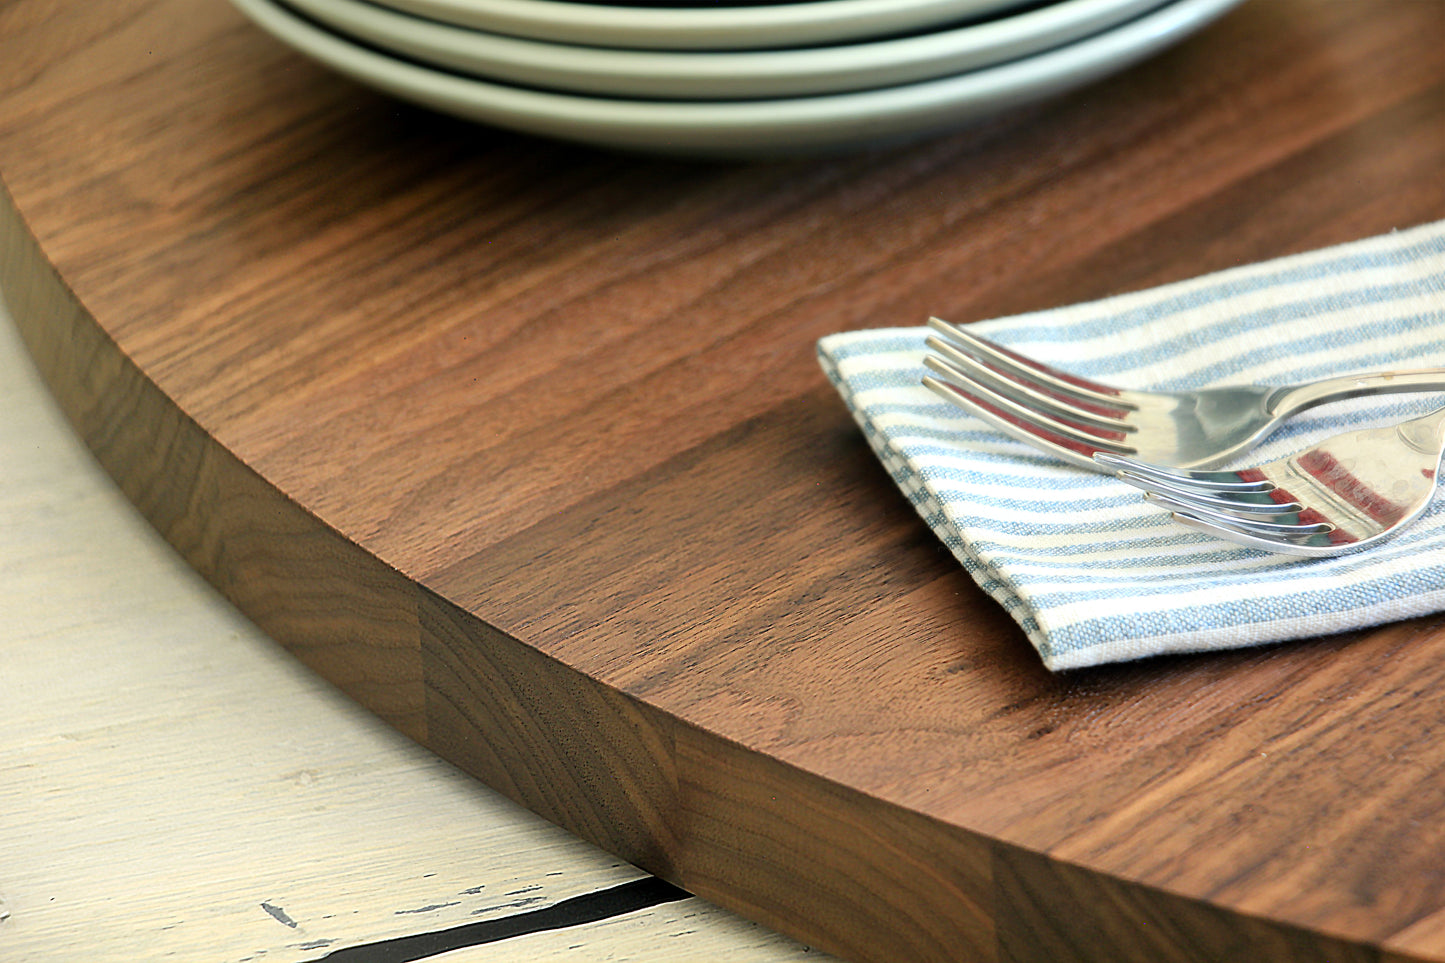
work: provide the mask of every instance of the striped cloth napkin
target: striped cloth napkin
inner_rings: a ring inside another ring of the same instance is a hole
[[[1226,649],[1339,632],[1445,609],[1445,495],[1405,533],[1376,547],[1337,557],[1304,559],[1243,548],[1181,527],[1118,480],[1060,463],[951,406],[922,386],[925,327],[843,332],[819,341],[819,359],[893,479],[981,587],[1011,613],[1051,670],[1065,670],[1169,653]],[[1287,384],[1368,369],[1445,366],[1445,221],[1092,303],[978,323],[978,333],[1068,371],[1129,388],[1179,390],[1232,382]],[[1439,394],[1410,393],[1337,402],[1297,415],[1232,468],[1280,457],[1341,431],[1388,424],[1427,412],[1445,401]]]

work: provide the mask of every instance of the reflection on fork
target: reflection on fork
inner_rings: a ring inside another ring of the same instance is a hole
[[[1326,556],[1359,550],[1396,534],[1424,512],[1434,494],[1445,438],[1445,407],[1390,428],[1361,430],[1337,435],[1302,452],[1255,467],[1236,471],[1196,471],[1162,468],[1107,453],[1095,454],[1096,463],[1122,480],[1145,491],[1145,497],[1171,512],[1176,520],[1188,526],[1246,546],[1289,555]]]
[[[1349,375],[1297,385],[1275,386],[1241,385],[1172,393],[1126,390],[1075,376],[993,343],[966,329],[935,318],[928,323],[935,333],[925,342],[932,353],[923,362],[932,373],[922,382],[946,400],[1009,435],[1079,467],[1100,470],[1093,457],[1100,452],[1157,464],[1188,468],[1211,468],[1246,450],[1295,413],[1326,402],[1375,393],[1445,389],[1445,368]]]

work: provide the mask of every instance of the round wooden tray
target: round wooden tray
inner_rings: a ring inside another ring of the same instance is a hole
[[[294,56],[216,0],[15,0],[0,10],[0,172],[9,191],[0,237],[4,293],[47,380],[99,459],[176,548],[281,644],[403,731],[526,805],[656,874],[816,945],[857,960],[1445,959],[1444,620],[1430,617],[1330,639],[1050,676],[1008,617],[973,585],[889,481],[812,359],[814,339],[833,330],[998,316],[1141,287],[1445,217],[1445,5],[1404,0],[1273,0],[1246,5],[1180,47],[1106,83],[924,144],[839,157],[750,165],[689,164],[599,153],[469,126],[386,101]]]

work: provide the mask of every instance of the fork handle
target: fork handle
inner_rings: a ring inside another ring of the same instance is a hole
[[[1283,417],[1324,403],[1371,394],[1445,390],[1445,368],[1427,368],[1414,370],[1367,373],[1337,377],[1295,386],[1281,388],[1268,398],[1267,405],[1271,413]]]

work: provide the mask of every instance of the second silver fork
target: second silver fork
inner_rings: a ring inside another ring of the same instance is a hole
[[[1205,471],[1162,468],[1102,453],[1096,457],[1101,467],[1146,493],[1145,497],[1167,510],[1183,525],[1243,545],[1282,554],[1321,557],[1357,551],[1399,534],[1426,512],[1437,488],[1440,462],[1445,451],[1445,407],[1390,427],[1361,429],[1334,436],[1286,457],[1237,471]]]
[[[1101,470],[1092,457],[1099,452],[1180,468],[1212,468],[1249,448],[1293,414],[1327,402],[1370,394],[1445,389],[1445,368],[1365,373],[1284,386],[1237,385],[1182,392],[1152,392],[1123,389],[1076,376],[998,345],[960,326],[934,318],[928,324],[936,333],[925,342],[932,352],[923,362],[933,374],[923,377],[923,383],[949,402],[991,424],[999,430],[1078,467]]]

